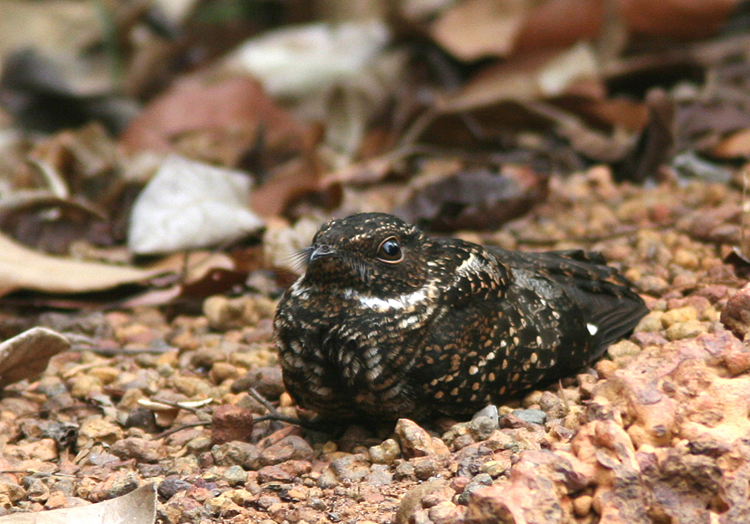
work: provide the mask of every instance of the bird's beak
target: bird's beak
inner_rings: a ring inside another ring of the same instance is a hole
[[[317,259],[326,257],[334,254],[334,250],[329,245],[325,244],[313,246],[308,259],[308,264],[312,262]]]

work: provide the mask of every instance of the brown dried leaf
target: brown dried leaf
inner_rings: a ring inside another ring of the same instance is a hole
[[[655,2],[651,0],[618,0],[621,16],[625,19],[628,26],[632,31],[651,35],[687,39],[697,39],[712,35],[718,30],[738,3],[738,0],[672,0]]]
[[[283,164],[274,169],[260,187],[256,188],[251,195],[251,207],[253,211],[264,217],[279,215],[294,201],[299,198],[312,193],[321,192],[320,204],[328,208],[334,207],[340,200],[338,183],[325,185],[321,182],[322,166],[315,152],[315,147],[322,137],[322,129],[318,128],[316,132],[308,133],[303,144],[302,155]]]
[[[24,289],[54,293],[77,293],[106,290],[121,285],[146,281],[162,272],[157,270],[147,270],[126,266],[117,266],[93,262],[88,262],[42,254],[25,247],[13,241],[4,235],[0,235],[0,295],[19,289]]]
[[[507,221],[520,216],[536,203],[544,199],[546,195],[546,178],[526,167],[509,165],[503,167],[500,173],[491,172],[486,169],[467,170],[435,182],[417,190],[412,197],[399,207],[394,213],[409,222],[425,224],[432,230],[448,231],[460,229],[492,229]]]
[[[0,229],[5,233],[25,244],[53,254],[68,254],[71,243],[83,239],[101,245],[113,245],[110,225],[101,211],[80,201],[60,198],[45,192],[37,192],[23,193],[19,192],[0,202]]]
[[[218,79],[195,75],[183,79],[163,95],[155,99],[131,124],[122,137],[122,144],[128,151],[151,150],[165,153],[184,149],[188,157],[216,161],[224,165],[235,166],[258,144],[263,144],[262,156],[267,168],[298,153],[303,144],[306,129],[295,121],[291,116],[267,96],[258,82],[247,76],[236,76]]]
[[[547,98],[569,94],[575,86],[583,81],[595,81],[600,73],[593,50],[587,44],[579,44],[563,51],[547,51],[525,54],[482,70],[454,95],[445,98],[439,109],[445,113],[470,110],[509,100],[524,101]]]
[[[152,268],[175,274],[179,273],[182,277],[179,282],[164,289],[150,289],[121,303],[121,307],[128,308],[144,306],[154,306],[187,301],[199,301],[208,296],[225,293],[246,281],[248,273],[261,267],[261,255],[255,250],[249,249],[243,252],[234,252],[232,256],[222,253],[193,252],[188,259],[184,254],[175,254],[160,261]]]
[[[750,112],[743,103],[735,103],[722,99],[705,102],[700,100],[690,104],[676,106],[675,117],[675,128],[679,132],[680,146],[702,151],[709,150],[721,144],[723,137],[730,133],[747,129],[750,125]]]
[[[518,53],[554,48],[563,48],[574,44],[582,39],[590,39],[599,35],[604,17],[604,2],[600,0],[547,0],[542,2],[536,2],[533,8],[527,17],[517,39],[516,48]]]
[[[734,133],[719,142],[711,151],[711,155],[717,157],[725,159],[740,158],[750,158],[750,129],[745,129]]]
[[[0,389],[10,384],[26,379],[32,380],[39,376],[46,368],[51,357],[69,348],[70,344],[67,338],[52,330],[41,327],[35,327],[1,343],[0,344]]]
[[[86,506],[75,507],[35,513],[21,513],[0,517],[0,524],[144,524],[154,524],[156,517],[156,490],[154,484],[147,484],[125,495],[106,501]]]
[[[433,37],[442,47],[461,60],[469,61],[488,56],[506,56],[512,52],[519,32],[533,4],[528,0],[468,0],[456,4],[445,12],[433,25],[431,31]]]

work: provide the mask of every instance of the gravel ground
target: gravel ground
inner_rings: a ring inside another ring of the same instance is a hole
[[[723,261],[732,248],[741,245],[742,193],[726,185],[666,182],[650,188],[613,184],[606,168],[595,168],[586,173],[552,180],[548,202],[494,234],[459,233],[462,238],[517,249],[593,248],[601,251],[633,281],[651,310],[630,338],[616,343],[594,367],[547,390],[531,392],[514,403],[487,410],[468,423],[442,419],[422,426],[406,419],[380,429],[353,426],[334,436],[279,422],[252,420],[268,411],[247,389],[252,386],[285,415],[298,415],[283,387],[271,339],[274,301],[266,296],[213,297],[204,303],[204,316],[167,318],[157,308],[81,315],[44,314],[40,322],[69,336],[74,349],[55,357],[41,380],[7,387],[0,401],[0,514],[62,508],[110,499],[152,482],[158,487],[158,521],[165,523],[330,522],[423,523],[496,522],[499,516],[509,522],[749,522],[750,435],[750,350],[724,326],[743,338],[747,324],[742,270]],[[160,412],[143,400],[167,402]],[[212,403],[176,404],[210,398]]]

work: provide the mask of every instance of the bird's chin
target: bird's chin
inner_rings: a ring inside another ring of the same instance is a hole
[[[315,282],[324,282],[328,284],[336,283],[344,287],[353,287],[360,288],[367,285],[370,281],[370,273],[367,266],[361,261],[335,255],[337,256],[327,256],[320,258],[316,258],[309,263],[305,272],[306,278]]]
[[[352,279],[358,278],[352,273],[351,269],[338,258],[328,257],[317,259],[310,263],[306,269],[304,279],[311,285],[340,286],[338,285],[347,286]]]

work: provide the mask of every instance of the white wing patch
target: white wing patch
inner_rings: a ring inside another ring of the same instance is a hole
[[[589,332],[592,336],[596,334],[597,333],[599,329],[598,326],[595,325],[590,323],[587,323],[586,326]]]

